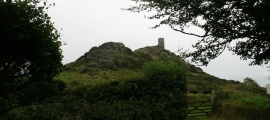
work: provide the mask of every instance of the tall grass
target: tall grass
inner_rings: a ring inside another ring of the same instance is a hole
[[[269,120],[270,116],[270,98],[266,96],[266,93],[263,88],[262,88],[258,86],[253,86],[242,84],[238,85],[228,85],[223,87],[223,91],[221,91],[217,93],[218,105],[215,117],[219,117],[224,119],[235,120]]]

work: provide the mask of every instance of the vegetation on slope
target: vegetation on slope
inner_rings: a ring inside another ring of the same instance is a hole
[[[222,91],[218,91],[216,94],[216,97],[218,101],[215,116],[217,116],[225,119],[246,120],[252,120],[257,119],[264,120],[268,120],[270,116],[265,113],[269,113],[270,107],[270,99],[267,95],[265,91],[265,88],[260,87],[256,82],[250,78],[246,78],[243,83],[235,84],[229,84],[222,86]]]
[[[166,119],[183,118],[186,112],[186,92],[190,101],[198,101],[210,98],[210,95],[203,95],[204,91],[214,90],[216,101],[214,115],[210,118],[206,117],[205,119],[246,119],[253,118],[249,111],[260,109],[257,114],[263,119],[269,116],[262,114],[268,112],[269,106],[263,104],[269,104],[269,99],[265,94],[264,89],[255,84],[253,80],[247,80],[243,84],[237,81],[220,79],[204,72],[199,68],[181,61],[179,57],[169,51],[156,47],[147,47],[132,51],[121,43],[114,43],[110,42],[104,44],[99,47],[95,47],[74,62],[65,65],[65,71],[60,74],[57,78],[63,81],[67,84],[67,89],[56,96],[45,101],[33,104],[32,105],[15,109],[10,113],[9,117],[15,119],[159,119]]]
[[[68,89],[63,93],[40,104],[25,107],[19,110],[14,110],[12,115],[15,115],[10,119],[77,119],[139,119],[162,119],[166,120],[177,119],[185,119],[187,101],[186,94],[186,84],[185,65],[173,62],[151,62],[144,65],[144,76],[138,77],[128,77],[113,81],[107,82],[102,84],[88,85],[82,85],[78,86],[74,89]]]

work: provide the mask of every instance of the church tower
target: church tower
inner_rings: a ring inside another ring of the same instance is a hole
[[[158,38],[158,47],[161,47],[159,48],[165,49],[164,44],[164,38]]]

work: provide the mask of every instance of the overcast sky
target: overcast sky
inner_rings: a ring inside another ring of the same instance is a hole
[[[49,14],[55,24],[55,26],[61,33],[63,35],[61,41],[67,43],[66,45],[61,47],[64,55],[63,62],[65,64],[74,61],[95,46],[98,46],[106,42],[121,42],[133,50],[147,46],[152,46],[157,45],[158,38],[162,36],[165,40],[165,48],[172,52],[176,52],[180,46],[190,50],[192,44],[195,43],[198,38],[193,36],[188,36],[172,30],[167,26],[163,26],[156,29],[148,29],[158,23],[158,21],[144,18],[145,13],[135,13],[127,11],[122,11],[121,8],[126,8],[136,3],[127,0],[57,0],[55,2],[56,6],[49,9]],[[249,66],[249,61],[241,61],[238,56],[233,56],[231,52],[225,52],[220,56],[214,60],[206,67],[200,67],[206,72],[217,77],[230,80],[237,80],[242,82],[244,78],[249,77],[257,81],[262,87],[270,83],[270,81],[266,79],[270,74],[266,67],[256,66]],[[203,32],[199,29],[195,28],[190,28],[189,31],[198,33]]]

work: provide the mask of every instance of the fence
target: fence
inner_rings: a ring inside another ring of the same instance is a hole
[[[211,100],[209,100],[207,101],[193,102],[189,102],[188,107],[187,113],[187,117],[191,117],[202,116],[207,116],[211,115],[212,111],[212,107]]]
[[[204,116],[208,116],[212,114],[213,110],[217,109],[215,108],[216,104],[215,95],[213,95],[207,100],[192,102],[190,101],[188,102],[187,117],[191,117]]]

